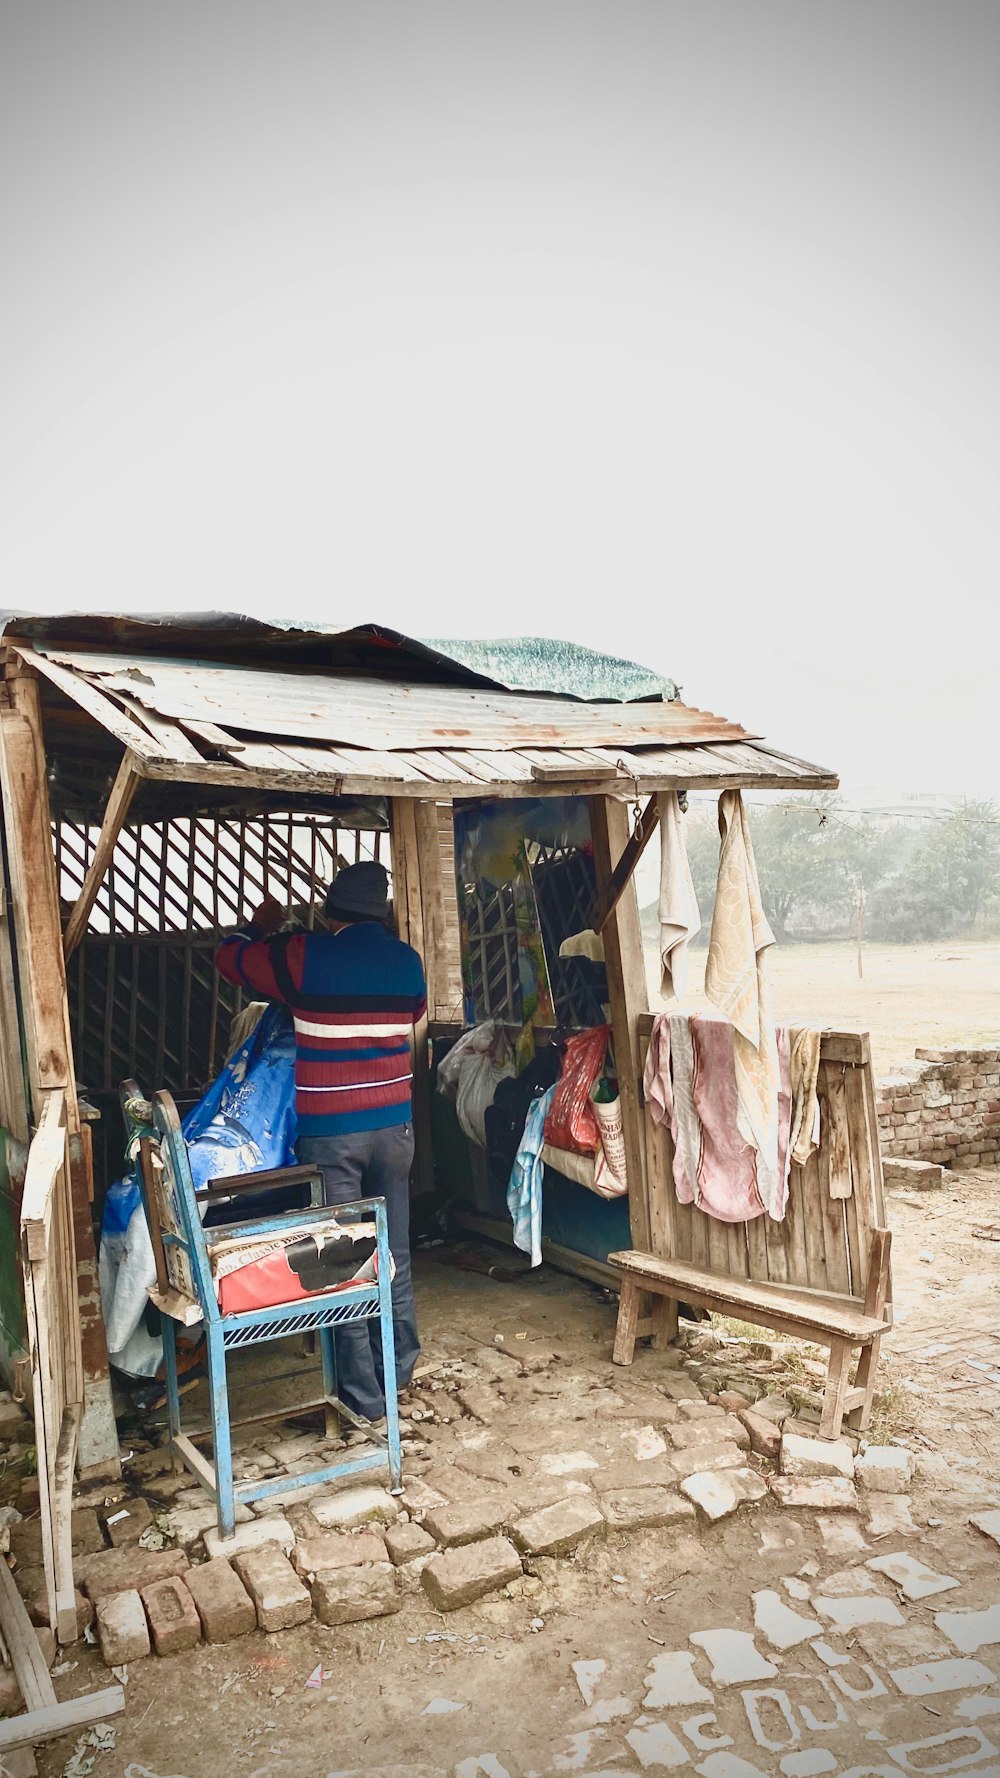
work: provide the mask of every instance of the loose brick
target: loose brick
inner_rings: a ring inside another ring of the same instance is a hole
[[[390,1561],[397,1566],[404,1566],[417,1558],[431,1553],[435,1548],[434,1540],[422,1526],[412,1521],[406,1521],[389,1528],[386,1533],[385,1546]]]
[[[751,1450],[758,1454],[773,1460],[778,1458],[781,1446],[781,1427],[775,1422],[752,1410],[742,1410],[739,1417],[749,1436]]]
[[[140,1537],[153,1524],[153,1516],[147,1500],[141,1498],[129,1498],[111,1507],[104,1516],[104,1527],[113,1547],[117,1549],[126,1549],[138,1544]]]
[[[491,1425],[502,1409],[502,1405],[493,1391],[485,1385],[472,1382],[460,1388],[457,1392],[457,1400],[467,1413],[486,1425]]]
[[[287,1519],[282,1514],[253,1519],[245,1524],[237,1524],[232,1538],[222,1539],[216,1527],[209,1527],[204,1533],[205,1548],[210,1557],[224,1556],[231,1559],[237,1554],[269,1544],[275,1545],[285,1554],[290,1553],[295,1543],[295,1534]]]
[[[677,1450],[684,1450],[727,1442],[731,1442],[743,1448],[749,1448],[749,1435],[744,1425],[734,1414],[723,1414],[717,1419],[701,1421],[697,1419],[668,1428],[668,1436]]]
[[[267,1631],[285,1629],[308,1621],[312,1614],[312,1604],[309,1592],[296,1575],[290,1563],[275,1543],[268,1543],[256,1549],[247,1550],[234,1557],[233,1564],[254,1604],[260,1629]]]
[[[495,1537],[478,1543],[450,1548],[430,1558],[421,1572],[421,1583],[433,1605],[443,1613],[469,1604],[520,1577],[523,1571],[521,1560],[512,1544],[504,1537]]]
[[[92,1508],[78,1508],[72,1511],[71,1522],[72,1550],[74,1557],[93,1554],[105,1549],[105,1542],[96,1510]]]
[[[859,1510],[859,1501],[853,1482],[842,1476],[835,1476],[824,1479],[802,1479],[780,1476],[770,1482],[771,1492],[782,1506],[827,1512]]]
[[[134,1588],[117,1592],[102,1599],[97,1606],[97,1630],[103,1659],[108,1667],[124,1665],[146,1656],[150,1651],[150,1636],[145,1613],[139,1593]]]
[[[531,1555],[557,1555],[573,1549],[582,1541],[604,1530],[605,1522],[603,1513],[595,1501],[575,1496],[519,1519],[512,1527],[512,1538],[519,1549]]]
[[[319,1574],[343,1568],[384,1563],[386,1559],[386,1547],[383,1538],[373,1531],[356,1533],[329,1531],[297,1540],[291,1559],[296,1572],[304,1581]]]
[[[785,1429],[782,1441],[780,1464],[782,1475],[800,1478],[819,1478],[839,1476],[851,1479],[854,1473],[854,1454],[847,1440],[829,1441],[800,1436]]]
[[[742,1468],[746,1461],[744,1452],[731,1439],[716,1444],[698,1445],[683,1451],[675,1451],[672,1461],[676,1479],[682,1480],[695,1473],[705,1473]]]
[[[389,1562],[324,1571],[316,1576],[311,1588],[313,1607],[317,1620],[324,1625],[333,1626],[385,1616],[400,1611],[402,1595],[396,1570]]]
[[[106,1550],[82,1559],[75,1564],[77,1582],[84,1593],[95,1603],[108,1596],[132,1590],[170,1576],[184,1574],[189,1566],[187,1555],[181,1550],[144,1550],[136,1547],[120,1550]]]
[[[601,1497],[600,1505],[607,1523],[613,1529],[627,1531],[663,1527],[695,1516],[694,1506],[671,1490],[656,1487],[610,1492]]]
[[[206,1641],[215,1644],[227,1642],[256,1629],[257,1615],[255,1606],[243,1583],[226,1558],[217,1557],[186,1571],[184,1581],[192,1597]]]
[[[460,1502],[453,1505],[433,1509],[424,1515],[423,1525],[439,1543],[449,1546],[467,1544],[499,1533],[505,1522],[507,1503],[502,1499],[492,1501]]]
[[[399,1508],[395,1498],[383,1489],[370,1486],[350,1488],[310,1501],[310,1510],[319,1525],[324,1528],[345,1530],[376,1522],[391,1524],[398,1518]]]
[[[900,1447],[889,1446],[871,1447],[855,1461],[855,1478],[859,1486],[867,1492],[898,1494],[904,1493],[913,1475],[915,1463],[912,1453]]]
[[[170,1577],[161,1581],[151,1583],[142,1590],[141,1597],[146,1610],[155,1651],[160,1656],[176,1653],[197,1646],[201,1640],[201,1624],[194,1600],[181,1577]]]

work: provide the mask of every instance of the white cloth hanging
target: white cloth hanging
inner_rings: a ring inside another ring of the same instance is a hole
[[[740,1131],[758,1149],[757,1186],[768,1213],[779,1216],[782,1193],[778,1156],[778,1103],[780,1073],[766,953],[775,940],[763,909],[748,820],[740,791],[727,789],[719,798],[720,864],[705,980],[706,996],[733,1025]]]
[[[701,929],[701,918],[690,868],[678,795],[674,790],[659,793],[658,801],[661,842],[661,865],[659,907],[660,949],[662,968],[661,992],[666,997],[683,997],[686,990],[689,944]]]

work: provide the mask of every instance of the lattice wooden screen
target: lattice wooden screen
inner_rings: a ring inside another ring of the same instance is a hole
[[[332,817],[269,813],[252,819],[185,817],[124,828],[91,915],[87,936],[69,962],[69,997],[78,1080],[90,1093],[115,1092],[122,1079],[133,1076],[148,1090],[165,1085],[177,1094],[199,1090],[213,1078],[224,1060],[232,1016],[243,997],[215,974],[212,959],[218,934],[244,919],[268,892],[311,929],[326,886],[340,863],[379,857],[389,869],[388,836],[382,832],[340,828]],[[68,908],[77,897],[97,839],[98,829],[62,821],[53,830],[61,896]]]
[[[597,887],[592,857],[579,848],[531,846],[529,854],[541,929],[558,1022],[562,1029],[581,1029],[603,1022],[608,983],[603,967],[578,959],[561,959],[558,951],[563,940],[587,927]],[[495,889],[482,884],[462,886],[469,944],[464,966],[467,993],[471,995],[476,1021],[491,1018],[515,1024],[522,1021],[513,884],[507,883]]]

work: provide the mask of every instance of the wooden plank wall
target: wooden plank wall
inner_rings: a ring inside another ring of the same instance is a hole
[[[881,1168],[872,1097],[870,1052],[867,1035],[823,1032],[818,1085],[821,1126],[820,1148],[804,1166],[791,1165],[787,1214],[779,1224],[765,1215],[745,1223],[726,1224],[678,1201],[674,1187],[670,1130],[654,1123],[646,1107],[645,1122],[651,1205],[651,1251],[661,1257],[680,1259],[724,1275],[806,1289],[850,1299],[863,1305],[873,1230],[884,1225]],[[642,1057],[644,1067],[652,1017],[643,1020]]]

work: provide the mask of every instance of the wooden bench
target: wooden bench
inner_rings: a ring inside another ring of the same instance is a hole
[[[823,1032],[818,1085],[821,1121],[821,1147],[804,1166],[792,1165],[786,1216],[780,1224],[765,1216],[740,1224],[725,1224],[676,1199],[669,1130],[645,1117],[652,1252],[624,1251],[608,1255],[623,1277],[613,1360],[631,1364],[645,1298],[654,1299],[655,1344],[676,1337],[679,1301],[827,1346],[830,1352],[819,1436],[838,1438],[845,1414],[851,1427],[862,1429],[869,1423],[879,1341],[891,1323],[890,1231],[886,1228],[868,1035]],[[643,1060],[652,1024],[651,1015],[640,1020]],[[857,1372],[852,1384],[851,1366],[858,1350]]]

